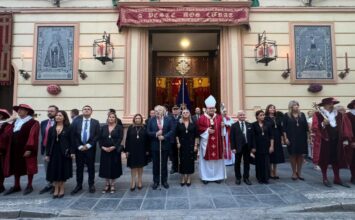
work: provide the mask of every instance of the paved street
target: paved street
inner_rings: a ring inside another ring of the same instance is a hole
[[[293,181],[290,177],[290,168],[288,162],[280,167],[279,175],[281,179],[277,181],[273,181],[268,185],[259,185],[254,178],[254,169],[252,165],[252,186],[241,185],[237,186],[234,182],[234,172],[233,167],[227,167],[229,179],[223,184],[211,183],[204,185],[199,181],[197,173],[193,176],[193,184],[189,187],[179,185],[179,174],[169,175],[170,189],[153,190],[149,187],[152,178],[151,171],[151,166],[146,167],[144,174],[144,188],[140,191],[129,192],[130,170],[125,167],[123,176],[119,178],[116,187],[118,191],[114,194],[102,194],[101,190],[104,185],[102,179],[97,178],[96,187],[98,191],[94,194],[87,193],[87,185],[84,185],[84,190],[76,196],[68,195],[75,185],[73,177],[66,185],[66,196],[62,199],[52,199],[49,194],[39,195],[38,191],[45,185],[43,167],[39,167],[42,172],[35,177],[34,183],[35,191],[28,196],[24,196],[20,193],[0,197],[0,217],[59,217],[74,218],[93,217],[106,219],[110,217],[129,217],[133,219],[226,219],[247,218],[251,219],[262,218],[304,218],[308,219],[319,218],[355,219],[355,186],[349,189],[338,186],[327,188],[322,185],[320,171],[314,170],[310,163],[306,163],[303,176],[307,181]],[[341,173],[344,181],[349,181],[349,172],[345,170]],[[13,178],[6,179],[6,189],[11,186]],[[23,178],[21,182],[25,183],[27,179]]]

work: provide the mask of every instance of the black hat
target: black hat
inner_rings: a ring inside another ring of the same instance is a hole
[[[355,105],[355,99],[351,101],[347,106],[348,109],[354,109]]]
[[[322,99],[321,103],[318,104],[318,106],[322,106],[332,104],[337,104],[340,102],[338,101],[334,98],[333,97],[330,97]]]

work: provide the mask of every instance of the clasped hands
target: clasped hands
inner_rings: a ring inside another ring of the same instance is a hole
[[[105,152],[109,152],[108,153],[113,151],[113,149],[114,151],[116,147],[115,146],[105,147],[103,146],[101,147],[103,151],[104,150]]]
[[[158,141],[163,141],[165,139],[163,135],[161,134],[163,134],[162,130],[158,130],[160,131],[156,132],[156,137],[160,140]]]

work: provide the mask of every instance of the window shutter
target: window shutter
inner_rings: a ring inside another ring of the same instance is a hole
[[[10,85],[11,83],[11,64],[12,32],[12,14],[0,14],[0,85]]]

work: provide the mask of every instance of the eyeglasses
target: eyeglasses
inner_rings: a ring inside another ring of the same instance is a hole
[[[182,112],[182,114],[189,114],[189,112]]]

